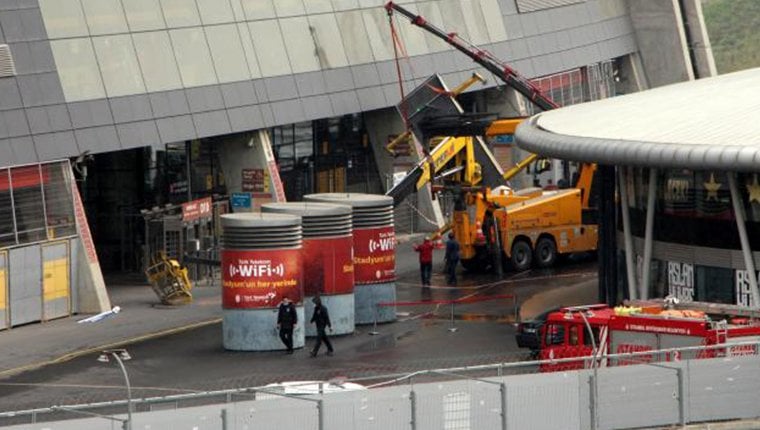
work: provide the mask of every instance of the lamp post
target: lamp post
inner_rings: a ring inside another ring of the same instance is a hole
[[[111,349],[102,351],[98,359],[98,361],[106,363],[110,362],[110,358],[113,357],[119,365],[125,380],[127,391],[127,419],[124,423],[125,430],[132,430],[132,401],[130,381],[125,367],[123,361],[127,361],[131,359],[131,357],[126,349]]]

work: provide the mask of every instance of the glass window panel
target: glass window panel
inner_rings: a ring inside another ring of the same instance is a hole
[[[197,0],[197,5],[200,12],[201,19],[204,25],[212,24],[227,23],[235,21],[234,20],[233,12],[229,0]]]
[[[355,9],[359,7],[357,0],[332,0],[333,9],[337,11],[342,10]]]
[[[407,54],[411,56],[425,54],[429,52],[425,41],[425,31],[411,24],[408,20],[404,20],[403,23],[397,26]],[[386,18],[385,33],[385,37],[391,38],[390,30]],[[418,14],[417,8],[413,5],[409,5],[405,7],[413,13]]]
[[[444,22],[437,2],[424,2],[418,4],[420,14],[428,19],[428,21],[437,26],[442,26]],[[429,52],[440,52],[451,48],[448,44],[439,38],[426,31],[423,31],[427,44]]]
[[[122,3],[125,11],[127,20],[131,31],[141,31],[156,30],[165,28],[164,18],[163,17],[159,0],[124,0]]]
[[[443,22],[439,27],[446,29],[447,32],[456,32],[462,39],[469,40],[470,38],[466,25],[462,11],[462,8],[459,0],[440,0],[440,6]]]
[[[305,3],[307,15],[308,14],[331,12],[333,11],[332,6],[330,0],[307,0],[303,3]]]
[[[168,33],[164,30],[159,32],[137,33],[132,35],[134,43],[147,89],[149,92],[162,91],[181,88],[182,84],[180,78],[179,73],[169,39]]]
[[[11,199],[9,169],[0,169],[0,247],[16,244],[12,202]]]
[[[254,20],[267,19],[276,17],[275,10],[271,0],[241,0],[247,20]]]
[[[464,19],[469,35],[469,42],[476,45],[480,45],[488,43],[488,35],[479,1],[477,0],[461,0],[460,4]]]
[[[162,7],[167,26],[171,28],[201,25],[195,0],[161,0]]]
[[[15,168],[11,169],[11,177],[13,189],[13,204],[19,243],[28,243],[47,239],[41,182],[39,165]]]
[[[67,173],[68,165],[64,163],[42,164],[42,174],[45,179],[43,183],[45,211],[48,229],[52,234],[52,238],[58,238],[76,234],[76,222],[74,214],[73,203],[71,192],[70,176]]]
[[[264,77],[288,74],[291,73],[290,65],[288,61],[287,55],[283,55],[286,50],[277,20],[267,20],[265,21],[257,21],[249,23],[249,27],[261,72]]]
[[[375,61],[379,61],[388,60],[394,58],[392,42],[388,34],[388,29],[387,16],[384,10],[379,8],[362,11],[366,30],[374,56]]]
[[[145,88],[134,48],[129,34],[93,38],[93,43],[105,86],[107,95],[113,97],[136,94],[145,92]]]
[[[304,6],[302,0],[276,0],[274,3],[277,14],[277,16],[282,17],[297,15],[301,15],[305,14]]]
[[[191,28],[187,29],[175,30],[169,31],[176,56],[178,65],[180,65],[180,73],[184,87],[208,85],[217,83],[215,72],[204,34],[201,28]]]
[[[253,43],[248,25],[244,23],[239,23],[237,26],[241,39],[241,41],[250,74],[252,78],[257,78],[261,77],[261,72],[253,45]]]
[[[89,38],[51,41],[51,47],[56,63],[65,97],[67,102],[91,99],[104,98],[105,94],[94,52]]]
[[[57,38],[87,36],[88,32],[87,24],[79,0],[39,0],[40,8],[47,33],[49,38],[53,39]]]
[[[217,74],[220,82],[232,82],[250,79],[250,72],[246,63],[246,58],[235,23],[228,25],[206,27],[205,30]]]
[[[127,32],[127,24],[119,0],[81,0],[91,35],[121,33]]]
[[[309,17],[310,28],[313,28],[313,36],[316,43],[319,62],[322,68],[333,68],[347,66],[348,62],[342,41],[341,34],[334,15],[332,14],[324,14],[320,15],[314,15]]]
[[[293,73],[298,73],[318,70],[320,67],[315,51],[315,46],[310,29],[309,23],[305,17],[281,19],[280,24]]]
[[[507,34],[504,26],[504,22],[498,2],[498,0],[479,0],[484,18],[487,31],[491,42],[497,42],[507,40]]]
[[[368,63],[373,61],[372,49],[368,38],[361,12],[357,10],[343,13],[337,13],[336,15],[340,32],[343,36],[343,43],[349,63],[356,64]]]

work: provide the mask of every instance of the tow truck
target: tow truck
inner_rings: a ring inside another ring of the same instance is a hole
[[[732,305],[698,302],[679,303],[671,297],[663,299],[644,301],[627,301],[624,306],[612,307],[602,304],[561,308],[548,314],[540,333],[538,357],[542,360],[539,370],[547,372],[581,369],[592,365],[603,366],[616,366],[686,359],[757,354],[756,346],[750,342],[760,342],[760,311]],[[724,345],[727,347],[694,351],[645,354],[645,352],[702,345]],[[628,358],[605,358],[609,354],[618,354],[622,353],[644,353]],[[575,361],[559,360],[576,357],[584,359]]]
[[[387,193],[398,203],[414,189],[418,189],[438,177],[457,193],[451,222],[438,231],[439,235],[451,228],[460,246],[460,260],[465,269],[471,270],[491,266],[501,268],[509,263],[517,272],[536,266],[541,268],[553,266],[559,254],[564,254],[596,250],[598,234],[595,209],[592,204],[592,185],[596,164],[580,164],[576,182],[569,188],[550,190],[532,188],[516,191],[501,185],[530,164],[544,161],[534,153],[505,173],[496,181],[485,182],[476,158],[494,158],[485,144],[467,144],[478,137],[450,137],[443,140],[410,171],[404,179]],[[549,110],[559,107],[535,85],[489,53],[460,38],[456,33],[448,33],[432,25],[424,18],[391,1],[385,5],[390,19],[395,11],[405,16],[414,24],[446,42],[475,61],[541,109]],[[487,125],[480,135],[513,133],[522,119],[496,119]],[[472,148],[485,151],[485,155],[476,153]]]

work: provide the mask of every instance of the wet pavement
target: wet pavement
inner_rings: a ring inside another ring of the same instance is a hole
[[[195,287],[193,305],[179,308],[157,307],[154,293],[138,278],[132,282],[108,283],[113,303],[124,309],[117,317],[95,324],[76,324],[81,316],[0,332],[3,353],[0,357],[0,412],[55,405],[96,402],[124,398],[123,378],[116,365],[96,361],[100,349],[125,345],[133,358],[127,364],[134,398],[261,385],[279,381],[371,377],[427,369],[465,366],[523,360],[528,354],[517,348],[514,339],[515,309],[524,319],[557,304],[569,305],[593,302],[596,297],[596,266],[594,261],[577,261],[564,264],[555,270],[507,273],[502,280],[487,274],[460,274],[460,284],[455,288],[444,286],[442,251],[436,251],[432,287],[427,289],[420,288],[416,256],[407,240],[397,248],[398,302],[408,302],[398,308],[398,322],[371,326],[359,326],[354,334],[333,338],[336,356],[310,358],[305,348],[290,356],[277,352],[235,352],[223,350],[221,335],[221,307],[219,285]],[[451,306],[450,301],[463,299],[467,302]]]

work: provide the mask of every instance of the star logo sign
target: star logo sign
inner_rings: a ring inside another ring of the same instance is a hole
[[[713,200],[718,202],[718,191],[722,184],[716,182],[714,177],[714,173],[710,173],[710,181],[702,184],[707,192],[706,201]]]
[[[758,175],[754,173],[752,183],[747,183],[746,188],[749,194],[748,200],[750,204],[754,201],[760,204],[760,185],[758,182]]]

